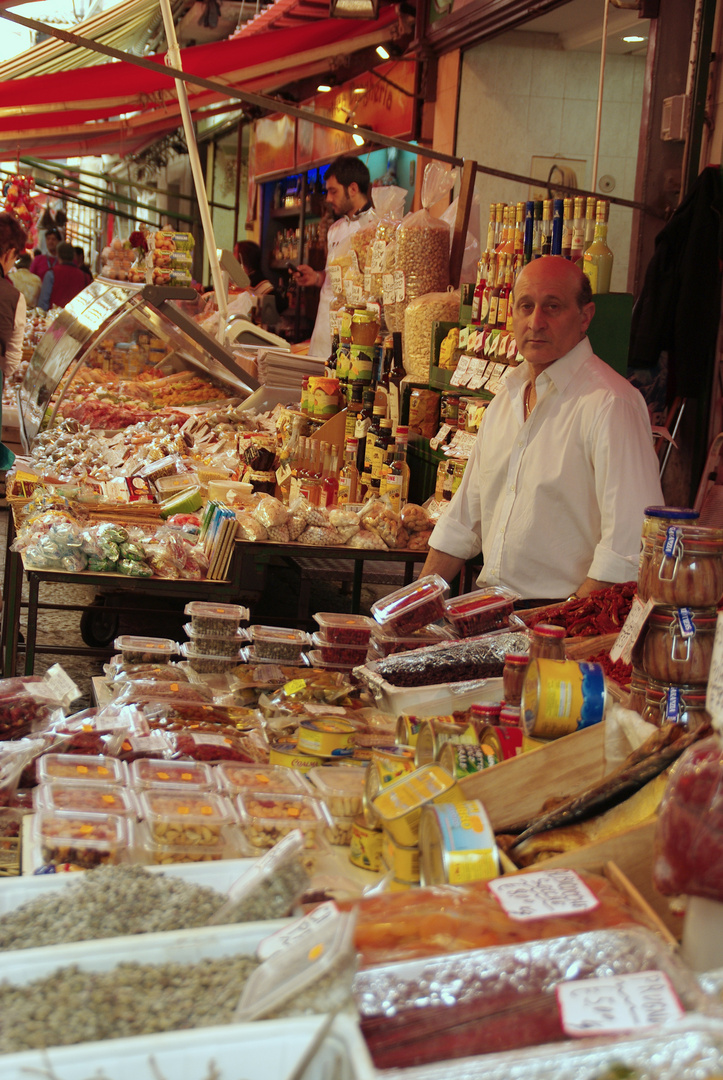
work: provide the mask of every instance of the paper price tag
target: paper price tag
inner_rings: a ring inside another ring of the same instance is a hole
[[[430,440],[430,449],[437,450],[445,442],[452,429],[449,424],[445,423],[439,430],[436,436]]]
[[[459,337],[459,348],[464,351],[468,351],[468,346],[471,328],[466,326],[460,330]]]
[[[395,300],[398,302],[404,302],[406,295],[406,287],[404,271],[399,270],[395,270],[393,275],[394,279]]]
[[[592,910],[600,904],[597,898],[574,870],[562,869],[521,874],[489,881],[489,887],[508,916],[517,921],[523,921],[571,914]]]
[[[718,612],[716,628],[706,695],[706,709],[710,715],[714,726],[719,731],[723,731],[723,612]]]
[[[357,284],[352,285],[352,300],[355,305],[358,305],[362,303],[364,298],[364,290],[363,285]]]
[[[685,1012],[666,974],[657,970],[623,975],[563,982],[555,987],[563,1030],[571,1037],[585,1037],[617,1033],[663,1025],[679,1019]]]
[[[342,292],[343,284],[343,277],[341,265],[331,265],[328,270],[333,291],[338,294]]]
[[[481,357],[474,357],[472,361],[470,372],[470,376],[467,382],[467,386],[469,390],[478,390],[484,385],[487,379],[487,375],[488,361]]]
[[[377,274],[382,273],[383,269],[384,254],[387,246],[385,241],[381,240],[376,240],[372,243],[371,250],[371,272]]]
[[[290,465],[287,464],[276,469],[276,479],[279,486],[283,485],[284,481],[293,474]]]
[[[652,601],[645,603],[636,595],[633,600],[630,612],[610,651],[610,658],[614,663],[621,659],[626,663],[631,662],[633,648],[654,605]]]
[[[390,304],[395,302],[396,298],[393,273],[385,273],[382,277],[382,288],[383,302],[386,304]]]
[[[312,935],[339,915],[338,908],[332,900],[320,905],[307,915],[288,926],[261,941],[257,948],[257,957],[261,960],[266,960],[273,955],[294,945],[308,935]],[[311,960],[318,958],[309,956]]]
[[[364,272],[364,290],[368,295],[371,291],[371,283],[372,277],[371,270],[368,266]]]
[[[463,354],[460,359],[454,372],[450,379],[450,385],[459,386],[465,385],[465,379],[472,363],[472,358]]]
[[[344,707],[323,705],[319,703],[309,703],[305,705],[304,710],[309,716],[326,716],[331,715],[343,717],[347,716],[347,711]]]

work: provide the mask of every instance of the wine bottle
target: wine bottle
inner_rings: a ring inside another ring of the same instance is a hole
[[[609,204],[603,200],[599,200],[597,206],[595,232],[593,242],[584,252],[583,270],[590,280],[593,295],[609,294],[614,255],[607,243],[607,216]]]

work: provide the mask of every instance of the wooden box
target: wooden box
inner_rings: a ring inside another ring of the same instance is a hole
[[[604,774],[604,724],[597,724],[533,750],[464,779],[459,783],[467,798],[479,799],[483,802],[493,828],[498,831],[513,820],[536,815],[547,798],[554,796],[572,796],[601,780]],[[609,861],[613,861],[678,940],[682,933],[682,918],[671,913],[668,900],[656,891],[652,879],[653,847],[656,820],[649,820],[619,835],[534,864],[536,869],[562,867],[597,871]]]

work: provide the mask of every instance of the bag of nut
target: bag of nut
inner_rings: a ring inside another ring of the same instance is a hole
[[[428,293],[408,303],[404,316],[403,362],[406,373],[419,380],[428,381],[430,376],[432,327],[435,321],[458,321],[460,306],[460,293],[456,291]]]
[[[457,178],[457,169],[448,170],[438,162],[431,162],[426,166],[422,188],[422,210],[409,214],[400,223],[395,234],[395,304],[391,319],[397,323],[396,329],[403,330],[403,314],[410,301],[429,292],[443,292],[449,285],[450,232],[447,223],[431,214],[428,209],[450,192]],[[389,327],[389,313],[385,310]]]

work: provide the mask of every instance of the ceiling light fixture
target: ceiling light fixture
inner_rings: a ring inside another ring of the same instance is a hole
[[[356,133],[352,135],[353,140],[358,147],[364,145],[365,140],[360,134]]]
[[[645,42],[646,38],[639,36],[632,35],[630,36],[625,36],[622,40],[627,43],[640,43]]]
[[[353,93],[356,94],[364,94],[367,90],[363,87],[357,87],[353,89]]]
[[[384,46],[380,45],[375,49],[377,53],[381,59],[386,60],[390,59],[390,54]]]
[[[329,93],[332,89],[331,85],[322,83],[316,86],[317,92],[324,93]]]
[[[377,19],[378,15],[379,0],[330,0],[329,11],[329,17],[334,18]]]

